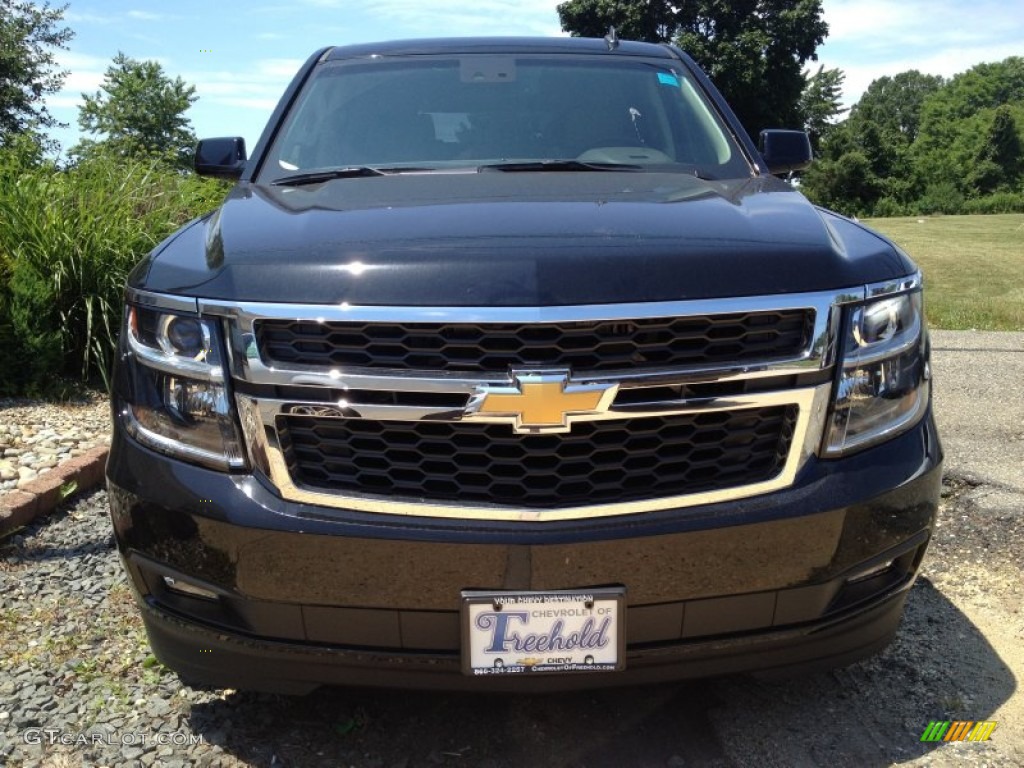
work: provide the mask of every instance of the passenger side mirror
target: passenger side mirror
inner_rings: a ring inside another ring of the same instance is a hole
[[[195,152],[194,163],[195,172],[199,175],[235,179],[239,178],[247,162],[247,157],[244,137],[220,137],[199,141]]]
[[[805,169],[810,165],[812,158],[812,151],[809,138],[806,132],[794,130],[771,129],[760,131],[760,151],[770,174],[784,174]]]

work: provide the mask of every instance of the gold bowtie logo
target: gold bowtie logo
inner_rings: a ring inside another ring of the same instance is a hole
[[[483,387],[471,399],[466,412],[466,417],[476,417],[480,420],[512,423],[516,432],[526,434],[570,431],[573,417],[600,414],[608,410],[617,392],[618,384],[570,384],[568,372],[512,372],[516,385],[509,387]]]

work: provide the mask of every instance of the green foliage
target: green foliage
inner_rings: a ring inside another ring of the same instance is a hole
[[[803,177],[801,189],[819,204],[849,216],[861,216],[869,212],[879,196],[881,182],[873,172],[869,158],[862,151],[854,150],[845,153],[836,160],[821,160],[814,164]]]
[[[983,214],[1024,213],[1024,193],[998,192],[985,197],[966,200],[961,211],[965,214]]]
[[[59,90],[68,73],[57,69],[54,49],[65,49],[73,34],[70,29],[59,26],[66,6],[52,8],[47,1],[41,4],[20,0],[0,0],[0,148],[5,148],[13,136],[57,125],[57,121],[50,115],[42,101],[43,97]]]
[[[922,105],[920,131],[913,147],[914,163],[917,171],[926,184],[954,180],[966,198],[986,193],[974,185],[978,182],[986,183],[986,175],[974,175],[976,161],[985,153],[985,147],[997,110],[1004,106],[1011,111],[1018,131],[1024,127],[1024,57],[1011,57],[1001,62],[980,64],[956,76],[942,88],[927,97]]]
[[[976,155],[967,184],[983,194],[989,194],[998,190],[1009,190],[1016,186],[1021,177],[1022,165],[1022,147],[1013,112],[1009,106],[1004,104],[997,108],[982,145]]]
[[[806,78],[805,85],[798,104],[799,113],[803,116],[804,127],[808,134],[815,154],[819,153],[822,142],[835,127],[834,119],[847,110],[841,106],[842,86],[845,76],[840,69],[825,70],[823,64],[815,74]]]
[[[835,175],[809,172],[805,179],[805,193],[819,202],[846,210],[855,209],[862,215],[873,211],[882,199],[886,199],[885,210],[903,207],[920,195],[920,188],[910,158],[910,149],[917,134],[922,104],[927,95],[942,87],[942,79],[911,70],[892,77],[884,77],[872,82],[845,121],[828,132],[821,148],[825,165],[830,161],[839,166],[851,167],[859,163],[858,155],[867,159],[868,165],[863,182],[853,188],[840,186]]]
[[[915,203],[914,208],[915,213],[927,215],[936,214],[957,214],[961,212],[964,204],[964,198],[954,181],[940,181],[928,186],[920,199]]]
[[[84,104],[80,107],[79,124],[83,132],[103,137],[98,141],[87,139],[72,149],[71,154],[79,158],[93,157],[102,152],[116,157],[153,158],[172,166],[184,169],[189,167],[196,138],[185,113],[196,100],[195,87],[186,83],[179,77],[172,80],[164,72],[160,64],[154,61],[137,61],[119,52],[105,74],[101,90],[92,96],[83,94]]]
[[[886,197],[879,200],[874,206],[873,215],[879,217],[888,218],[906,216],[908,212],[906,207],[890,197]]]
[[[804,125],[804,117],[800,111],[800,100],[806,83],[802,68],[807,61],[816,58],[815,49],[824,41],[828,28],[823,19],[820,0],[736,0],[727,4],[716,0],[697,0],[680,4],[662,0],[568,0],[557,7],[563,29],[577,36],[602,37],[614,25],[622,38],[660,42],[675,42],[704,68],[724,95],[751,136],[757,136],[762,128]]]
[[[943,87],[944,81],[942,77],[923,74],[916,70],[910,70],[891,77],[887,76],[874,80],[851,111],[850,120],[855,130],[870,124],[877,125],[880,133],[892,140],[899,138],[907,146],[916,139],[920,123],[922,106],[926,98]]]
[[[63,172],[52,165],[27,165],[5,153],[0,153],[0,280],[0,394],[45,393],[63,386],[60,376],[93,382],[106,380],[121,319],[123,284],[130,268],[168,234],[189,219],[216,206],[226,189],[222,184],[166,170],[154,163],[115,161],[100,156]]]
[[[874,80],[843,123],[829,130],[822,144],[820,160],[803,177],[803,191],[818,203],[860,215],[892,216],[904,212],[913,215],[987,210],[1007,210],[1024,179],[1024,58],[1012,57],[1002,62],[978,65],[948,81],[912,71]],[[975,200],[987,201],[969,206]]]

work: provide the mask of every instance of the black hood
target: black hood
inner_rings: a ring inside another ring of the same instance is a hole
[[[304,187],[238,185],[216,213],[192,223],[164,243],[133,273],[129,284],[146,290],[226,300],[366,305],[537,306],[678,300],[830,290],[901,277],[916,269],[910,260],[889,242],[854,223],[813,207],[795,189],[773,178],[710,183],[685,174],[638,172],[514,173],[510,172],[408,174],[338,180]]]

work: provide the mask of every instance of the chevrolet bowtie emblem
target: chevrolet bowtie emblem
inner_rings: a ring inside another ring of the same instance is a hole
[[[512,423],[516,432],[522,434],[565,432],[570,430],[573,417],[600,414],[608,410],[618,390],[618,384],[574,384],[569,382],[569,375],[567,371],[544,372],[513,372],[515,386],[484,386],[472,397],[466,411],[466,417],[481,420]]]

